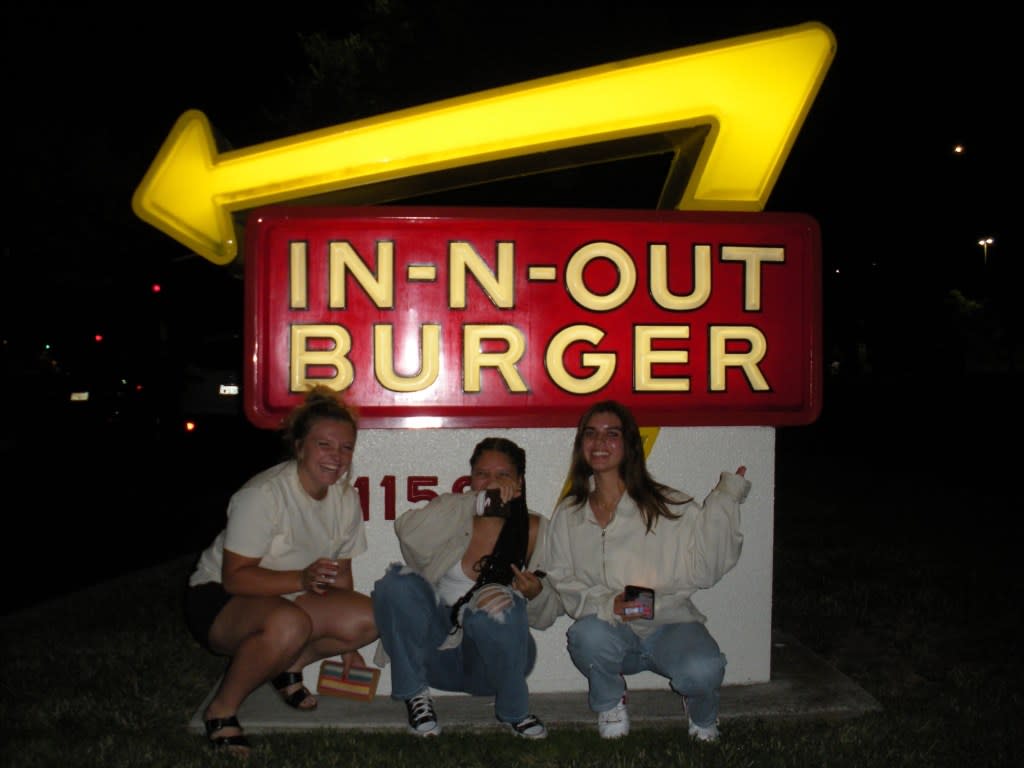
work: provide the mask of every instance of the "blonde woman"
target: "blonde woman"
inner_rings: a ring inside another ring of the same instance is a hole
[[[313,389],[285,421],[284,436],[292,457],[254,476],[233,495],[227,508],[227,526],[201,555],[189,581],[185,604],[186,621],[193,636],[206,650],[229,658],[227,669],[203,717],[211,745],[244,755],[251,747],[236,716],[241,703],[259,686],[270,680],[286,704],[302,711],[315,709],[318,700],[302,685],[302,668],[315,661],[341,653],[346,667],[367,666],[357,650],[377,638],[370,598],[353,590],[352,560],[368,548],[358,495],[348,478],[359,428],[356,416],[331,389],[320,387]]]

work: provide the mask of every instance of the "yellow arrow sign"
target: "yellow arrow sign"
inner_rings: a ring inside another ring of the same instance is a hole
[[[625,141],[650,148],[650,136],[658,136],[657,152],[676,152],[658,207],[692,210],[762,210],[833,57],[836,43],[830,30],[819,23],[811,23],[617,62],[451,99],[219,154],[207,119],[200,111],[188,111],[179,118],[132,198],[136,215],[218,265],[233,261],[238,247],[231,212],[342,190],[356,190],[349,200],[364,204],[382,202],[387,184],[430,174],[442,189],[444,173],[471,166],[493,167],[502,161],[558,152],[598,144],[614,155]],[[698,128],[708,129],[695,157],[684,153],[685,141]],[[589,154],[586,163],[610,159]]]

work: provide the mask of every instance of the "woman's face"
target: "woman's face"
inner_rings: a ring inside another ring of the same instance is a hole
[[[470,488],[475,492],[487,489],[496,482],[499,477],[504,477],[519,480],[516,468],[511,458],[501,451],[491,450],[484,450],[471,469],[471,479]]]
[[[353,425],[347,422],[333,419],[321,419],[314,423],[306,437],[299,444],[297,454],[299,478],[304,488],[314,499],[323,499],[328,488],[339,480],[349,469],[355,448],[356,434]]]
[[[583,457],[594,473],[617,469],[624,459],[623,431],[621,420],[617,415],[611,412],[600,412],[593,415],[586,423],[583,429],[581,446]]]

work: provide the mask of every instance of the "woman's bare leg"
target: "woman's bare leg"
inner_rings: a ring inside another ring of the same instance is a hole
[[[312,629],[312,622],[306,611],[289,601],[279,597],[250,597],[234,596],[218,615],[210,631],[210,643],[214,651],[231,657],[227,670],[204,715],[205,719],[225,717],[236,714],[243,701],[261,684],[291,666],[309,643]],[[226,728],[224,735],[233,735]]]
[[[377,639],[378,633],[374,619],[371,599],[366,595],[352,590],[340,589],[331,589],[322,595],[307,593],[297,598],[296,603],[308,613],[312,622],[310,641],[300,654],[292,668],[297,671],[309,663],[332,656],[358,650]]]

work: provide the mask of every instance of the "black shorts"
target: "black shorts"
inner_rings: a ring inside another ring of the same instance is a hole
[[[184,603],[184,611],[186,624],[194,639],[204,648],[213,652],[209,643],[209,632],[217,616],[232,597],[219,582],[208,582],[203,584],[187,588]]]

